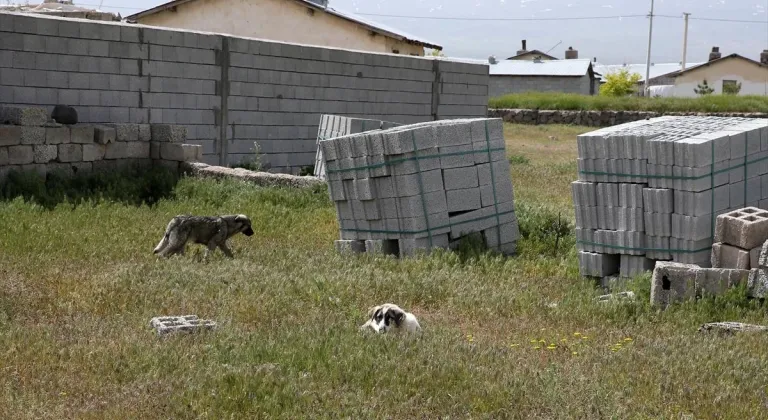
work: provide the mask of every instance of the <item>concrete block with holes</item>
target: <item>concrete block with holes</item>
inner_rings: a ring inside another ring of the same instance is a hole
[[[768,237],[768,211],[753,207],[747,207],[724,214],[717,217],[715,232],[715,241],[739,247],[743,249],[751,249],[763,244]]]
[[[186,315],[184,316],[165,316],[155,317],[150,320],[150,326],[155,329],[158,335],[161,336],[172,333],[192,333],[215,329],[218,325],[213,321],[200,319],[195,315]]]

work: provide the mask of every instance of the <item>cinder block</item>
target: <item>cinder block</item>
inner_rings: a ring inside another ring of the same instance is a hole
[[[723,268],[713,268],[709,269],[702,269],[697,272],[696,279],[696,296],[721,295],[729,289],[748,281],[750,272],[747,270],[743,270]]]
[[[687,216],[674,213],[671,216],[671,222],[672,234],[671,236],[689,240],[699,240],[711,238],[713,230],[712,225],[714,218],[711,214],[707,214],[700,216]]]
[[[7,148],[8,158],[8,165],[21,165],[26,164],[33,163],[34,159],[34,155],[33,146],[29,145],[18,145],[14,146],[10,146]]]
[[[105,157],[103,158],[108,160],[115,159],[150,158],[150,145],[146,142],[114,142],[106,145]],[[161,158],[162,156],[162,149],[161,151]],[[183,150],[182,152],[182,158],[183,156]]]
[[[80,144],[90,144],[94,142],[95,136],[95,127],[88,125],[75,125],[70,127],[71,131],[71,143]]]
[[[626,208],[639,208],[641,209],[645,206],[643,205],[644,191],[643,184],[633,184],[623,183],[618,186],[619,198],[619,206]],[[670,195],[670,205],[671,203],[671,193]]]
[[[115,141],[139,141],[139,124],[130,124],[126,123],[124,124],[110,124],[109,126],[113,128],[115,132]]]
[[[374,193],[374,183],[372,178],[365,178],[361,179],[356,179],[353,183],[357,199],[362,200],[372,200],[375,198]]]
[[[445,169],[474,166],[475,160],[472,152],[473,150],[472,145],[462,145],[458,146],[451,146],[439,147],[440,159],[441,168]]]
[[[399,256],[399,247],[398,240],[366,240],[365,243],[366,252],[370,254],[389,255],[395,256]]]
[[[106,151],[106,146],[101,144],[84,144],[82,147],[82,160],[85,162],[89,162],[101,160],[104,158]]]
[[[8,148],[6,147],[0,147],[0,167],[3,167],[9,164]],[[0,172],[0,178],[2,178],[3,173]]]
[[[0,146],[12,146],[21,144],[21,127],[17,126],[5,125],[0,125]]]
[[[457,190],[462,189],[475,188],[479,186],[477,169],[474,165],[470,167],[468,167],[449,169],[444,169],[443,172],[444,185],[446,190]]]
[[[642,208],[637,208],[617,207],[619,208],[614,208],[616,217],[616,229],[620,231],[632,231],[641,232],[645,230],[647,222]]]
[[[646,212],[659,213],[672,213],[674,208],[673,191],[672,189],[665,189],[643,188],[643,201],[642,206]]]
[[[448,210],[449,213],[476,210],[482,208],[480,189],[478,188],[467,188],[469,189],[451,190],[445,192]]]
[[[595,277],[602,277],[612,275],[619,273],[620,257],[618,254],[603,254],[579,251],[578,253],[580,273],[582,276]]]
[[[712,245],[711,262],[712,268],[725,268],[745,270],[750,270],[750,256],[749,252],[740,248],[720,243],[715,243]]]
[[[768,237],[768,211],[753,207],[749,207],[724,214],[717,217],[715,232],[715,241],[737,246],[743,249],[751,249],[763,244]]]
[[[597,203],[598,207],[618,207],[619,205],[618,184],[614,183],[597,183],[596,186],[596,191]]]
[[[98,125],[100,126],[94,126],[94,141],[98,144],[106,145],[107,144],[116,142],[116,131],[114,127],[108,126]]]
[[[151,124],[150,128],[151,132],[151,140],[156,142],[179,143],[185,143],[187,136],[187,129],[185,126],[164,124]]]
[[[405,197],[425,193],[444,190],[442,175],[442,170],[437,170],[427,171],[417,174],[399,176],[395,176],[395,193],[400,197]]]
[[[71,139],[70,134],[70,128],[65,126],[60,127],[45,127],[45,143],[48,144],[53,145],[70,143]]]
[[[747,288],[748,296],[753,298],[764,299],[768,297],[768,270],[761,268],[750,270],[748,279]]]
[[[419,217],[425,214],[444,213],[448,211],[446,195],[442,190],[429,193],[408,197],[396,198],[397,208],[397,214],[393,217]],[[392,217],[389,213],[386,217]]]
[[[21,144],[36,145],[45,144],[46,132],[44,127],[35,127],[24,126],[20,127],[21,133]]]
[[[515,242],[520,239],[519,223],[516,219],[515,221],[491,227],[482,231],[486,246],[490,248],[495,248],[501,245]]]
[[[631,278],[653,270],[655,266],[655,261],[644,256],[620,255],[620,277]]]
[[[0,107],[0,124],[7,124],[23,126],[42,126],[50,119],[47,110],[43,108],[33,107],[26,107],[8,106],[4,105]]]
[[[760,268],[760,264],[759,263],[760,257],[762,250],[762,246],[760,247],[756,247],[749,251],[750,255],[750,269],[759,268]]]
[[[678,191],[674,191],[674,212],[682,215],[697,216],[712,214],[713,210],[717,212],[728,209],[730,204],[730,192],[728,184],[714,189],[714,203],[712,200],[712,190],[708,190],[700,192]]]
[[[58,155],[58,149],[56,145],[33,145],[34,161],[36,163],[47,163],[56,160]]]
[[[514,202],[514,193],[510,183],[506,182],[502,183],[497,183],[494,191],[494,185],[485,185],[480,187],[481,201],[482,207],[488,207],[496,204]]]
[[[597,207],[596,192],[596,185],[595,183],[580,181],[571,182],[572,195],[575,208],[576,207]]]
[[[647,234],[653,236],[672,236],[672,219],[671,214],[665,213],[652,213],[644,212],[644,219],[645,221],[644,226]]]
[[[447,234],[440,234],[436,235],[432,235],[431,240],[428,238],[402,239],[398,239],[398,245],[401,257],[409,257],[416,256],[423,253],[428,254],[433,249],[439,248],[446,249],[449,247],[449,239]]]
[[[344,187],[341,181],[329,181],[328,183],[330,200],[337,202],[347,200],[347,195],[345,192]],[[338,214],[341,216],[341,213]]]
[[[652,277],[651,300],[651,304],[666,307],[672,303],[695,297],[696,291],[696,275],[701,268],[695,265],[665,262],[657,262]]]
[[[152,139],[151,132],[151,126],[148,124],[138,124],[138,140],[147,142],[151,140]]]
[[[58,144],[58,158],[60,162],[79,162],[83,160],[83,152],[82,145],[78,144]]]
[[[160,154],[160,147],[161,143],[154,142],[150,142],[150,155],[151,159],[156,160],[157,160],[161,159]]]
[[[768,268],[768,240],[767,240],[762,244],[761,249],[759,256],[758,263],[759,268]]]
[[[393,177],[384,177],[382,178],[376,178],[375,181],[377,196],[379,199],[384,198],[393,198],[397,196],[395,189],[395,181]]]
[[[431,156],[438,156],[438,151],[436,147],[431,149],[426,149],[411,153],[407,153],[400,155],[390,155],[387,161],[391,170],[394,175],[402,175],[413,174],[429,170],[440,169],[440,158]]]
[[[184,161],[185,154],[184,152],[183,145],[178,143],[160,143],[160,153],[161,159],[175,161]]]

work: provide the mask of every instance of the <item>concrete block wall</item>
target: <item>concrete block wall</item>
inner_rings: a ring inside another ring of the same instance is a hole
[[[522,93],[534,91],[541,92],[557,92],[590,95],[591,82],[588,75],[580,77],[533,76],[491,76],[489,82],[489,89],[490,97],[496,97],[516,93]]]
[[[202,145],[205,163],[226,165],[236,163],[252,154],[254,142],[258,142],[263,155],[262,162],[281,172],[296,172],[303,166],[313,164],[318,123],[323,113],[387,120],[403,124],[457,117],[484,117],[487,111],[488,89],[488,66],[427,58],[357,52],[211,34],[108,22],[97,22],[7,13],[0,13],[0,104],[44,106],[49,110],[58,103],[75,106],[83,123],[181,124],[187,127],[189,143]]]

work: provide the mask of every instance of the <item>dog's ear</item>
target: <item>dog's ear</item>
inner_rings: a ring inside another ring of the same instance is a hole
[[[401,325],[405,318],[405,313],[400,311],[395,311],[393,314],[393,318],[395,322],[395,323],[398,327],[401,326]]]
[[[249,221],[248,217],[247,216],[243,214],[238,214],[240,215],[236,215],[235,220],[237,222],[244,223],[248,223]]]
[[[380,307],[378,306],[373,306],[368,309],[367,316],[369,319],[373,317],[374,312]]]

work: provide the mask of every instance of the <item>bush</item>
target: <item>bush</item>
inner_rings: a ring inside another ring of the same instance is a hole
[[[164,167],[155,167],[148,169],[136,165],[121,170],[109,172],[79,173],[73,176],[68,176],[53,172],[44,177],[36,172],[24,171],[11,171],[0,185],[0,198],[9,201],[21,196],[26,201],[36,203],[50,210],[57,205],[65,202],[77,205],[87,201],[116,201],[134,205],[154,205],[161,199],[170,196],[180,177],[176,172]]]
[[[608,73],[605,77],[606,81],[600,88],[600,95],[615,97],[625,97],[632,94],[636,91],[637,83],[641,80],[642,76],[637,73],[630,74],[628,70],[624,69],[617,72]]]
[[[573,227],[569,219],[561,212],[542,206],[532,206],[518,200],[516,207],[522,240],[520,244],[521,253],[529,254],[533,253],[538,254],[563,255],[572,249],[575,243],[575,237],[573,233]]]

